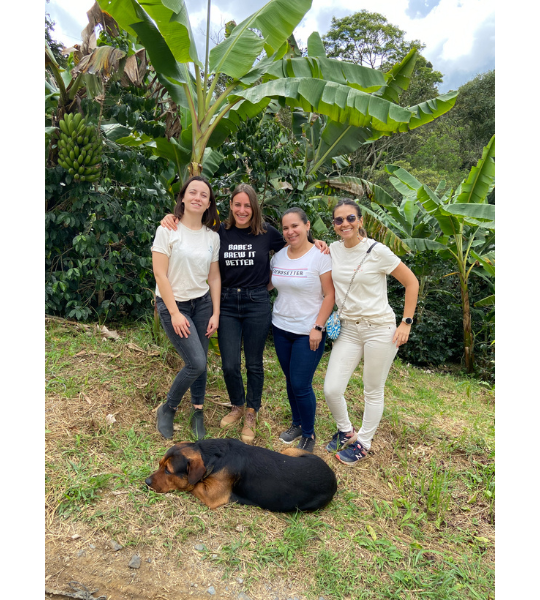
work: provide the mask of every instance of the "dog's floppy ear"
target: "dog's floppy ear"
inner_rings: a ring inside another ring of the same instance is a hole
[[[187,468],[188,480],[188,484],[194,484],[200,481],[203,477],[206,471],[206,468],[203,461],[201,456],[196,456],[189,459]]]

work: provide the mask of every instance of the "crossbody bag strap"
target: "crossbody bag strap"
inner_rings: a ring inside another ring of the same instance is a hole
[[[378,241],[375,241],[368,249],[362,260],[357,267],[354,272],[346,294],[341,307],[338,312],[338,318],[341,318],[341,313],[343,309],[345,303],[348,296],[354,279],[357,273],[364,262],[375,245],[379,243]]]

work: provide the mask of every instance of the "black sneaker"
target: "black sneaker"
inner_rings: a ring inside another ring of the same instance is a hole
[[[166,403],[159,406],[156,415],[156,423],[157,431],[166,439],[171,439],[173,436],[173,423],[176,411],[177,410],[172,408]]]
[[[280,434],[279,438],[283,443],[290,444],[302,436],[302,430],[301,426],[291,425],[288,429]]]
[[[308,452],[313,453],[313,452],[315,445],[316,440],[314,438],[302,436],[297,448]]]
[[[205,438],[206,432],[204,425],[203,409],[196,409],[192,408],[190,415],[190,420],[192,432],[197,440],[201,440]]]

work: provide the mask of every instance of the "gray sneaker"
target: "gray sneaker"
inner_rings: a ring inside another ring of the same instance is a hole
[[[297,448],[303,450],[307,452],[313,453],[313,452],[315,445],[316,440],[314,438],[302,436],[298,445]]]
[[[291,425],[288,429],[280,434],[279,440],[286,444],[290,444],[302,436],[302,430],[301,426]]]

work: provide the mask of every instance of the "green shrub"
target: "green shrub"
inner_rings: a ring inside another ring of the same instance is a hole
[[[165,162],[132,150],[121,150],[109,141],[104,147],[103,166],[103,178],[98,192],[91,184],[71,182],[63,167],[46,169],[46,201],[48,209],[45,216],[46,268],[46,313],[77,319],[120,317],[126,315],[136,318],[150,311],[155,283],[152,270],[151,246],[159,220],[172,209],[172,198],[158,182],[158,174]]]

